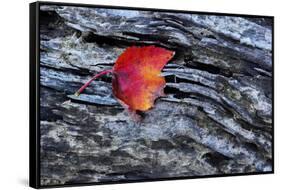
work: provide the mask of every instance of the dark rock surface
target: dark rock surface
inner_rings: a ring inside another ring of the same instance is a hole
[[[272,170],[272,26],[271,20],[267,18],[249,18],[143,11],[134,11],[53,6],[42,6],[40,13],[41,53],[40,57],[41,63],[40,77],[41,87],[41,185],[48,185],[163,178],[173,177],[264,172]],[[79,98],[71,95],[94,74],[112,67],[116,59],[126,47],[134,45],[149,45],[149,43],[176,51],[175,56],[163,70],[167,84],[165,90],[166,96],[157,100],[154,108],[142,114],[141,122],[135,122],[114,98],[111,87],[111,76],[104,76],[91,84]]]

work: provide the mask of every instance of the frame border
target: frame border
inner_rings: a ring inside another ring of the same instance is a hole
[[[40,32],[39,18],[39,14],[40,6],[39,2],[29,3],[29,20],[30,24],[29,28],[29,38],[30,36],[29,47],[30,48],[29,57],[30,62],[29,69],[29,100],[30,104],[29,105],[29,124],[30,122],[29,129],[29,187],[40,188],[40,182],[40,98],[40,74],[39,70],[40,64],[40,37],[39,30]]]
[[[30,37],[30,58],[29,94],[29,124],[30,122],[29,130],[29,186],[37,189],[65,187],[74,187],[81,186],[100,185],[119,184],[130,183],[151,182],[160,181],[181,180],[190,179],[198,179],[223,177],[245,176],[267,174],[274,174],[275,169],[274,138],[274,79],[274,16],[262,15],[237,14],[233,13],[212,12],[190,11],[186,10],[164,9],[152,8],[119,6],[86,4],[42,1],[38,1],[29,4],[30,8],[29,19],[30,23]],[[257,18],[268,18],[272,20],[272,93],[272,171],[260,172],[237,173],[208,175],[189,176],[162,178],[149,179],[127,180],[100,182],[76,183],[57,185],[41,185],[40,180],[40,107],[40,19],[39,15],[41,5],[73,6],[77,7],[98,8],[126,10],[150,11],[192,14],[226,16],[240,17]]]

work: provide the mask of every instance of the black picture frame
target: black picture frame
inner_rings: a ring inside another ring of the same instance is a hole
[[[224,177],[231,176],[244,176],[249,175],[272,174],[274,173],[274,18],[273,16],[238,14],[227,13],[209,12],[190,11],[184,10],[154,9],[156,8],[129,7],[101,5],[97,5],[74,3],[50,2],[39,1],[39,2],[30,3],[29,23],[30,31],[29,41],[30,47],[30,65],[29,100],[29,124],[30,122],[29,131],[29,185],[34,188],[50,188],[61,187],[84,186],[91,185],[114,184],[126,183],[145,182],[152,181],[175,180],[202,178]],[[128,10],[132,10],[155,11],[160,12],[183,13],[215,15],[240,17],[257,18],[257,17],[264,18],[268,18],[272,20],[272,171],[263,172],[241,173],[236,174],[210,175],[199,176],[166,178],[150,179],[146,179],[130,181],[95,182],[91,183],[80,183],[60,185],[56,185],[44,186],[40,185],[40,27],[40,18],[39,11],[41,5],[47,5],[70,6],[78,7],[99,8],[104,8]]]

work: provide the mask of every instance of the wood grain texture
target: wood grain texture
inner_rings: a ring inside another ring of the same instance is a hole
[[[139,11],[52,6],[42,6],[40,13],[41,52],[40,59],[40,74],[41,92],[40,96],[41,116],[41,184],[46,185],[146,179],[223,174],[230,174],[272,171],[272,163],[272,20],[268,18],[248,18],[224,16],[213,16],[192,14]],[[135,122],[116,100],[112,94],[111,75],[104,76],[90,85],[78,98],[73,95],[92,75],[111,68],[119,55],[128,47],[134,45],[142,46],[152,44],[176,51],[175,57],[164,67],[163,72],[167,83],[165,89],[166,96],[157,100],[154,108],[141,114],[142,122]]]

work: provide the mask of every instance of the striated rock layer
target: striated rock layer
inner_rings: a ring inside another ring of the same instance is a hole
[[[41,185],[50,185],[163,178],[262,172],[272,171],[272,22],[271,18],[246,18],[230,16],[214,16],[178,13],[85,8],[61,6],[41,6],[40,17],[40,32],[41,42],[40,67],[41,155]],[[142,120],[136,123],[112,95],[111,76],[104,76],[94,82],[78,97],[73,96],[74,92],[94,74],[112,67],[117,57],[130,45],[149,45],[149,43],[176,51],[175,56],[163,70],[167,84],[165,88],[166,96],[157,100],[154,108],[144,113],[140,113]]]

